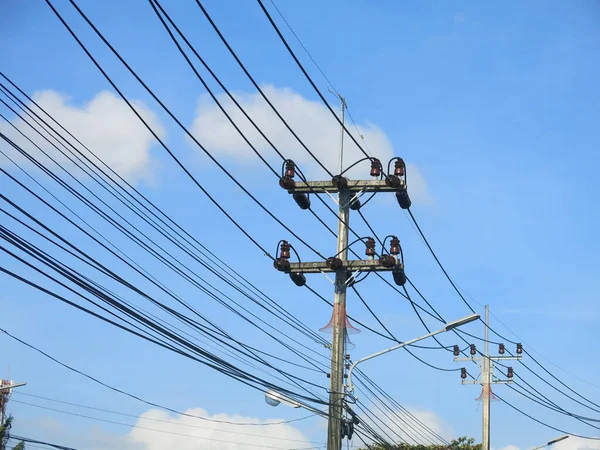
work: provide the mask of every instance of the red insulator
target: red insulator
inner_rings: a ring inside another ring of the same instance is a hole
[[[505,345],[502,343],[500,343],[499,346],[499,353],[500,355],[504,355],[505,351]]]
[[[474,344],[470,344],[470,354],[473,356],[477,354],[476,347],[476,345]]]
[[[390,252],[392,255],[396,255],[400,254],[400,243],[399,239],[395,236],[393,236],[390,242]]]
[[[382,254],[379,260],[380,265],[384,267],[391,267],[395,266],[397,262],[394,256],[386,254]]]
[[[516,351],[518,355],[521,355],[523,352],[523,348],[521,343],[517,343],[519,344],[516,344]]]
[[[295,182],[292,178],[288,176],[280,177],[279,184],[283,189],[289,190],[293,189],[295,186]]]
[[[369,257],[373,257],[376,255],[375,248],[375,241],[372,237],[368,237],[366,241],[366,247],[365,254]]]
[[[290,258],[290,253],[291,245],[286,241],[282,241],[280,248],[280,259],[286,259],[286,260]]]
[[[371,177],[378,177],[381,175],[382,165],[379,159],[375,158],[371,159],[371,169],[370,173]]]
[[[458,347],[458,345],[454,345],[453,348],[453,353],[455,357],[456,355],[456,357],[460,355],[459,345]]]
[[[463,379],[463,380],[467,378],[467,373],[466,368],[461,368],[461,379]]]
[[[295,175],[295,163],[291,160],[287,160],[285,164],[286,169],[285,170],[285,176],[293,178]]]
[[[512,367],[508,367],[507,372],[507,377],[510,379],[512,379],[514,375],[514,372]]]
[[[398,158],[395,162],[394,176],[395,175],[401,177],[405,175],[405,164],[403,160],[404,159]]]
[[[331,257],[326,259],[326,265],[329,269],[333,270],[337,270],[343,267],[343,263],[342,260],[336,257]]]
[[[332,184],[336,189],[340,190],[344,189],[348,187],[348,179],[344,177],[341,175],[335,175],[332,179]]]

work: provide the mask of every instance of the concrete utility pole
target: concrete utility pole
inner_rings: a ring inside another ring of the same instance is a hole
[[[384,174],[381,163],[377,158],[370,158],[372,180],[350,180],[343,175],[343,138],[344,130],[342,125],[340,143],[340,172],[329,181],[295,181],[295,163],[287,159],[284,172],[279,184],[291,194],[302,210],[310,208],[309,194],[329,194],[338,193],[338,218],[337,251],[336,255],[320,262],[289,262],[290,250],[294,247],[286,241],[280,241],[281,254],[274,262],[275,269],[288,274],[297,286],[303,286],[306,282],[305,273],[335,273],[335,292],[332,319],[332,330],[330,387],[327,450],[341,450],[342,441],[344,437],[352,438],[353,422],[344,419],[345,395],[344,385],[346,322],[346,289],[353,284],[357,273],[367,271],[392,271],[396,284],[403,285],[406,281],[403,263],[398,257],[400,253],[400,242],[394,235],[390,241],[390,250],[383,249],[379,259],[375,259],[375,239],[365,238],[367,260],[347,260],[350,209],[360,209],[360,196],[367,193],[388,192],[396,193],[397,201],[403,209],[409,208],[411,203],[406,189],[405,178],[405,164],[401,158],[394,158],[390,163],[395,160],[394,174]],[[342,108],[341,121],[343,125],[345,104],[343,97],[339,96]]]
[[[343,312],[346,308],[347,270],[342,266],[335,273],[334,315],[333,322],[331,356],[330,391],[330,396],[328,434],[328,449],[341,449],[342,433],[342,422],[344,394],[344,382],[345,328],[345,318]],[[338,192],[338,204],[339,208],[338,217],[337,256],[343,264],[347,261],[348,245],[348,228],[350,216],[349,209],[351,198],[348,189]],[[343,146],[344,130],[342,125],[340,135],[340,147],[339,172],[343,172]],[[339,96],[341,104],[341,120],[343,125],[344,119],[345,101],[343,97]]]
[[[27,384],[24,382],[18,383],[8,380],[0,380],[0,426],[4,424],[5,416],[5,410],[13,388],[20,387]]]
[[[488,329],[489,321],[489,309],[488,305],[485,305],[485,341],[484,345],[483,370],[483,395],[482,399],[483,405],[482,409],[483,413],[482,424],[483,428],[482,433],[482,448],[487,450],[490,449],[490,400],[491,378],[491,371],[489,355],[489,327]]]
[[[479,380],[466,380],[467,374],[465,368],[461,369],[462,384],[482,384],[482,389],[481,400],[483,404],[482,411],[482,450],[490,450],[491,410],[490,403],[492,396],[491,386],[494,384],[505,384],[512,383],[513,373],[512,367],[508,367],[507,380],[494,380],[493,375],[494,365],[493,361],[512,360],[520,360],[522,356],[522,345],[517,343],[516,356],[504,356],[505,350],[504,344],[499,345],[499,356],[490,356],[489,351],[489,306],[485,305],[485,331],[484,352],[481,357],[476,357],[477,351],[474,344],[470,345],[471,358],[460,358],[456,357],[459,353],[458,346],[454,346],[454,361],[480,361],[480,375]]]

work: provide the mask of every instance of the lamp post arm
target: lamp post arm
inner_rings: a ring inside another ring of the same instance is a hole
[[[376,357],[415,343],[446,331],[446,327],[438,330],[423,336],[407,341],[401,343],[391,347],[362,358],[354,362],[351,366],[348,372],[348,389],[351,393],[354,389],[352,381],[352,373],[354,369],[358,364]]]

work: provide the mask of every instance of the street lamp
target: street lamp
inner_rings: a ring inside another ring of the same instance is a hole
[[[265,392],[265,400],[268,405],[275,407],[282,403],[288,406],[295,408],[302,408],[317,414],[322,415],[326,414],[322,411],[311,407],[305,404],[299,402],[279,392],[273,390],[269,390]]]
[[[480,318],[480,314],[473,314],[463,318],[447,323],[444,328],[438,330],[420,337],[407,341],[401,343],[397,345],[362,358],[352,364],[348,372],[348,376],[347,389],[350,394],[355,390],[352,381],[352,370],[360,363],[384,354],[412,344],[438,334],[449,331],[476,320]]]
[[[547,446],[550,446],[556,443],[566,439],[570,437],[570,435],[565,435],[558,437],[549,441],[545,444],[534,448],[531,450],[538,450],[543,448]]]

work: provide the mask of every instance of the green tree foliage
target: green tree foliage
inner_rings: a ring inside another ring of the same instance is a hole
[[[5,420],[4,424],[0,425],[0,450],[8,450],[8,442],[10,435],[10,431],[12,424],[13,419],[11,415]],[[25,450],[25,446],[24,442],[19,442],[12,450]]]
[[[465,437],[461,437],[451,441],[449,445],[416,445],[404,444],[404,443],[391,446],[386,446],[379,444],[370,445],[361,450],[482,450],[482,444],[475,444],[475,439]]]

